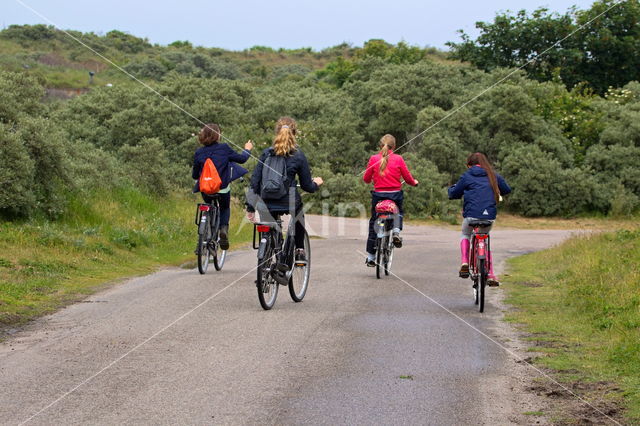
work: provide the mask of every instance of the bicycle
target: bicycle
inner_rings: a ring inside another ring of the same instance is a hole
[[[304,247],[305,259],[295,259],[295,243],[294,239],[295,219],[291,218],[285,237],[282,231],[282,215],[276,215],[275,222],[262,222],[254,224],[253,248],[257,250],[258,263],[256,283],[259,301],[263,309],[268,310],[274,306],[280,285],[288,286],[290,295],[294,302],[302,302],[308,288],[310,273],[310,263],[311,255],[309,237],[305,230],[304,237]],[[256,245],[256,235],[259,239]]]
[[[378,215],[376,219],[375,227],[377,236],[376,239],[375,251],[376,277],[380,280],[383,270],[386,277],[390,274],[393,258],[393,253],[394,247],[392,235],[393,229],[397,219],[397,206],[389,200],[385,200],[376,206],[376,211]],[[381,203],[386,203],[385,207],[381,207]]]
[[[214,266],[217,271],[221,270],[225,262],[227,251],[220,248],[220,213],[218,197],[213,195],[212,203],[198,203],[196,213],[195,224],[198,225],[198,245],[196,251],[198,268],[199,274],[205,274],[208,268],[210,259],[213,259]]]
[[[490,240],[488,228],[492,225],[491,221],[476,220],[468,223],[473,229],[471,237],[469,264],[469,275],[473,282],[475,304],[478,305],[479,312],[483,313],[485,302],[485,291],[487,284],[488,273],[489,269],[488,264],[490,257]]]

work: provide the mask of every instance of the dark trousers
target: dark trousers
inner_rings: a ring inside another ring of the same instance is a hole
[[[214,197],[218,197],[219,206],[220,212],[220,226],[228,226],[230,218],[230,192],[225,193],[217,194],[215,196],[211,196],[201,193],[203,199],[205,203],[212,203]]]
[[[295,207],[295,216],[290,219],[295,220],[294,237],[296,248],[304,248],[305,221],[304,218],[303,207],[301,203]],[[275,215],[289,214],[291,212],[287,209],[278,209],[276,210],[270,210],[266,212],[259,210],[260,216],[260,220],[263,222],[268,222],[275,221]]]
[[[387,193],[383,193],[372,191],[371,214],[369,222],[369,229],[366,247],[367,253],[373,254],[375,251],[376,238],[377,236],[374,228],[377,215],[375,208],[377,203],[384,200],[391,200],[395,202],[399,210],[398,220],[393,226],[402,229],[403,225],[403,191]]]

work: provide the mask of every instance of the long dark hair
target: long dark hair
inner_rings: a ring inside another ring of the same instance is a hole
[[[496,174],[491,164],[485,155],[479,152],[477,152],[469,155],[467,159],[467,165],[470,167],[478,165],[483,168],[486,172],[488,176],[490,184],[493,190],[496,203],[498,202],[500,197],[500,193],[497,181]]]

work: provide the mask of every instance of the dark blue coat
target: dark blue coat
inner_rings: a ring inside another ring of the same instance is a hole
[[[301,203],[301,199],[300,195],[296,189],[297,183],[296,176],[300,179],[300,187],[305,191],[311,193],[317,191],[318,185],[312,180],[310,168],[306,157],[299,149],[286,158],[286,182],[291,190],[295,191],[295,203],[298,207]],[[252,212],[258,203],[257,197],[261,192],[262,174],[265,161],[268,155],[273,155],[273,148],[267,148],[263,152],[252,174],[250,188],[247,197],[247,209]],[[289,211],[289,197],[288,195],[279,200],[270,200],[266,203],[266,207],[271,211]]]
[[[493,189],[491,187],[488,176],[485,170],[478,166],[473,166],[466,171],[454,186],[450,187],[448,191],[449,199],[457,199],[464,198],[463,217],[468,217],[482,219],[495,220],[497,212]],[[496,174],[500,195],[506,195],[512,191],[502,176]]]
[[[200,148],[195,152],[192,172],[193,179],[199,180],[206,158],[211,158],[217,170],[222,182],[221,189],[226,188],[231,181],[236,179],[246,173],[246,170],[232,163],[244,163],[250,158],[250,152],[244,149],[241,153],[237,153],[225,143],[215,143],[208,146],[204,146]],[[194,192],[199,192],[199,182],[195,183]]]

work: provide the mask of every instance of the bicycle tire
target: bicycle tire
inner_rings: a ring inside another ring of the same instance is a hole
[[[272,247],[268,246],[265,251],[264,259],[258,259],[257,276],[256,282],[257,286],[258,297],[260,304],[264,310],[270,310],[274,305],[277,297],[278,289],[278,284],[272,276],[271,274],[271,270],[277,262],[275,251]],[[266,243],[270,245],[270,241]]]
[[[485,259],[479,259],[478,278],[478,308],[480,313],[484,312],[485,298],[485,290],[487,278]]]
[[[205,274],[208,268],[209,261],[210,257],[210,253],[209,242],[211,231],[210,227],[208,223],[208,218],[203,227],[203,231],[199,232],[198,243],[197,256],[197,260],[198,270],[200,274]]]
[[[217,271],[220,271],[222,268],[226,259],[227,250],[220,250],[220,236],[219,213],[216,216],[216,223],[214,237],[213,242],[214,240],[213,260],[214,266]]]
[[[290,295],[293,301],[297,303],[302,301],[306,294],[308,287],[310,275],[311,254],[309,237],[305,230],[304,239],[304,249],[306,257],[306,265],[303,267],[297,265],[294,257],[293,268],[288,287]]]
[[[377,238],[376,243],[376,256],[375,260],[376,266],[376,275],[377,279],[380,279],[382,274],[382,260],[383,242],[384,238]]]
[[[390,275],[391,268],[393,260],[393,255],[394,247],[392,238],[387,237],[387,242],[386,246],[385,253],[384,272],[386,276]]]

